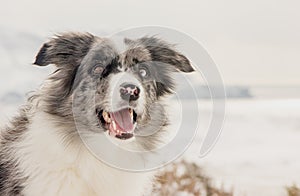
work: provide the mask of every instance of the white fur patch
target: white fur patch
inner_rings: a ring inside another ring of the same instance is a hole
[[[69,195],[75,196],[80,195],[126,196],[145,195],[144,193],[151,188],[151,181],[153,176],[153,172],[143,173],[133,173],[121,171],[110,167],[102,163],[92,155],[80,141],[74,141],[67,146],[62,141],[61,128],[51,123],[51,117],[43,112],[36,112],[34,116],[25,136],[22,142],[16,147],[16,151],[21,171],[24,171],[26,176],[29,176],[25,184],[24,194],[31,196],[39,196],[43,195],[47,196],[62,195],[64,196]]]

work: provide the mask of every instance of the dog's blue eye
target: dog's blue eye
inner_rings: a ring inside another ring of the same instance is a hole
[[[143,77],[146,77],[147,75],[147,71],[146,70],[142,68],[142,69],[139,70],[139,74]]]

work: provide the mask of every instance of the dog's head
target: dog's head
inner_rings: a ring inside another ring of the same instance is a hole
[[[57,36],[43,45],[36,57],[34,64],[41,66],[45,66],[49,64],[55,64],[58,68],[49,78],[49,83],[42,98],[44,102],[46,112],[57,116],[64,117],[65,121],[72,121],[74,118],[78,124],[83,127],[86,132],[99,133],[105,132],[114,137],[124,140],[134,137],[138,138],[144,130],[155,129],[155,133],[144,138],[147,143],[151,143],[151,137],[161,130],[167,123],[167,119],[164,110],[159,103],[162,97],[173,92],[174,85],[171,76],[172,72],[191,72],[194,70],[186,57],[174,49],[173,46],[155,37],[145,37],[135,40],[124,39],[126,46],[125,51],[120,52],[115,48],[113,43],[109,39],[97,37],[90,34],[70,33]],[[81,114],[76,116],[74,113]]]

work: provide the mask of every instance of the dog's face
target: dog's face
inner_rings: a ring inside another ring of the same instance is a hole
[[[34,64],[44,66],[50,64],[55,64],[58,69],[50,78],[49,86],[47,90],[47,94],[43,99],[46,105],[45,109],[48,113],[67,118],[73,118],[83,129],[86,133],[107,133],[111,136],[122,140],[126,140],[134,137],[138,139],[146,139],[148,143],[151,143],[151,138],[155,138],[159,132],[163,130],[167,123],[167,115],[159,103],[162,97],[173,92],[174,85],[171,76],[172,72],[180,71],[185,72],[192,72],[193,68],[187,58],[173,49],[171,45],[155,37],[145,37],[135,40],[124,39],[126,46],[125,51],[117,51],[112,42],[106,38],[101,38],[88,34],[68,33],[56,37],[49,42],[44,44],[37,56]],[[144,137],[147,133],[142,132],[152,133]]]

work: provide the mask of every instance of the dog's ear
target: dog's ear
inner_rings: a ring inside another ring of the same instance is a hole
[[[155,37],[144,37],[139,40],[148,51],[150,52],[152,60],[168,64],[174,66],[177,71],[187,72],[191,72],[195,71],[187,57],[177,51],[176,50],[174,46],[162,40]]]
[[[49,64],[54,64],[58,67],[62,67],[69,66],[75,67],[79,66],[81,62],[84,57],[88,52],[91,47],[92,43],[94,42],[95,38],[94,36],[88,33],[64,33],[66,34],[57,35],[48,42],[43,45],[37,55],[34,63],[33,64],[41,66],[45,66]]]

